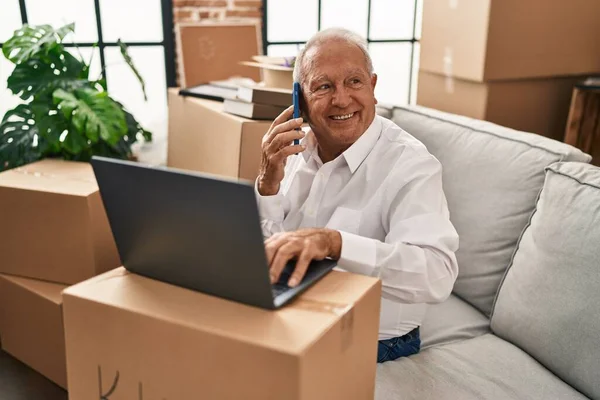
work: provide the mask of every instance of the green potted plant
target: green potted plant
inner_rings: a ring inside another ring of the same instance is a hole
[[[48,25],[32,26],[24,25],[2,47],[3,55],[16,65],[7,82],[7,87],[24,101],[6,113],[0,122],[0,171],[6,170],[49,157],[81,161],[87,161],[94,155],[125,159],[133,159],[132,146],[137,141],[151,141],[152,137],[123,106],[108,95],[104,72],[96,79],[89,79],[91,59],[86,63],[81,57],[76,57],[66,50],[63,41],[68,34],[74,32],[74,23],[55,29]],[[126,45],[118,41],[122,55],[140,82],[146,99],[144,82],[128,55]]]

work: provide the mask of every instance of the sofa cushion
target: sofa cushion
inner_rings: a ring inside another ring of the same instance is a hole
[[[455,293],[489,316],[495,295],[520,235],[527,223],[544,180],[544,168],[557,161],[569,160],[589,162],[590,157],[573,147],[538,135],[517,131],[487,122],[416,106],[395,108],[393,119],[395,123],[424,143],[430,152],[439,159],[443,167],[443,184],[448,203],[451,219],[460,237],[460,247],[457,253],[459,275],[455,285]]]
[[[513,345],[491,334],[487,334],[480,337],[444,346],[427,349],[416,355],[377,365],[376,387],[375,400],[418,399],[452,400],[511,399],[585,399],[585,397],[562,381],[524,352]]]
[[[525,350],[558,376],[586,395],[600,399],[600,168],[580,163],[559,163],[548,168],[546,180],[530,224],[524,232],[515,255],[499,291],[492,320],[492,328],[494,332]]]
[[[420,330],[421,340],[421,347],[424,349],[428,347],[441,345],[476,337],[490,332],[489,319],[479,311],[469,304],[452,293],[447,300],[442,303],[429,305]]]

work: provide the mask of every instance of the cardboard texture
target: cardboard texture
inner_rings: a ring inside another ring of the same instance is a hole
[[[489,121],[515,129],[533,133],[563,141],[573,87],[582,77],[538,79],[480,83],[452,78],[420,70],[417,95],[417,104],[443,111]]]
[[[311,399],[373,399],[374,393],[381,284],[378,279],[334,270],[292,303],[277,311],[268,311],[196,292],[132,274],[121,268],[67,289],[64,293],[64,311],[70,400],[88,400],[111,391],[110,400],[151,399],[179,400],[188,399]]]
[[[20,276],[67,284],[76,283],[121,265],[118,253],[91,166],[87,163],[45,159],[22,167],[9,170],[0,174],[0,219],[4,228],[0,232],[0,272]]]
[[[236,76],[250,78],[257,82],[261,79],[260,70],[243,65],[239,62],[245,60],[262,51],[262,41],[260,37],[260,27],[256,24],[230,22],[226,23],[177,24],[176,33],[179,58],[179,73],[180,85],[185,88],[212,81],[223,80]]]
[[[2,339],[2,349],[65,389],[67,388],[65,346],[62,313],[62,301],[61,292],[67,286],[6,275],[0,275],[0,335]]]
[[[264,121],[252,120],[223,112],[223,103],[204,99],[180,96],[177,89],[171,88],[168,92],[169,116],[169,129],[167,166],[254,181],[257,177],[261,158],[261,143],[264,135],[270,127],[271,121]]]
[[[420,68],[426,71],[479,82],[492,80],[577,75],[600,72],[600,25],[597,20],[600,15],[600,1],[590,0],[556,1],[538,0],[426,0],[423,5],[423,17],[420,53]]]

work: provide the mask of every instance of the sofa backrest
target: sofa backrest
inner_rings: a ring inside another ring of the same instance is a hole
[[[394,122],[421,141],[443,166],[443,184],[448,203],[451,219],[460,236],[460,247],[457,253],[459,275],[453,292],[487,315],[491,312],[493,301],[503,275],[509,263],[520,235],[528,221],[544,181],[544,168],[555,162],[567,160],[589,162],[590,157],[574,147],[534,134],[517,131],[487,122],[416,106],[396,107],[393,116]]]
[[[600,398],[600,168],[584,163],[558,163],[548,168],[544,186],[529,225],[525,230],[498,293],[491,322],[492,330],[499,336],[523,349],[563,380],[590,398]]]

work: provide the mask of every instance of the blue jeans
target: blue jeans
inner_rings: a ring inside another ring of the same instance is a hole
[[[379,341],[378,344],[378,349],[377,362],[380,363],[395,360],[401,357],[406,357],[418,353],[421,345],[419,328],[418,327],[403,336]]]

